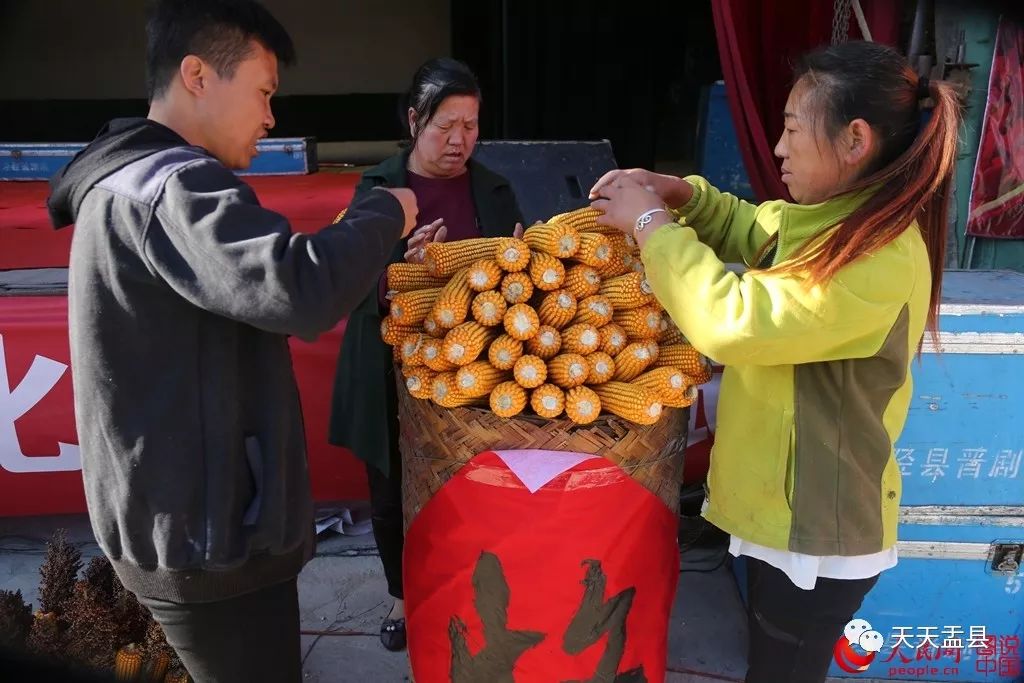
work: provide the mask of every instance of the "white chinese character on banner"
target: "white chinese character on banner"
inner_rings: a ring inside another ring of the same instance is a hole
[[[948,467],[948,448],[934,448],[929,450],[925,464],[922,466],[921,477],[931,477],[931,483],[935,483],[939,477],[945,477],[945,471]]]
[[[915,646],[911,644],[908,638],[913,627],[909,626],[893,626],[893,636],[894,642],[892,646],[893,650],[897,649],[901,644],[906,646],[909,649],[915,649]]]
[[[910,476],[912,473],[910,468],[911,468],[914,462],[914,456],[913,458],[914,448],[896,448],[896,460],[900,468],[901,476]]]
[[[982,649],[987,647],[987,630],[985,626],[974,626],[970,626],[968,649]]]
[[[963,641],[964,629],[960,626],[945,626],[942,633],[946,634],[942,644],[943,649],[963,649]]]
[[[988,450],[984,448],[970,448],[962,450],[962,455],[958,460],[960,464],[957,476],[958,480],[966,477],[978,479]]]
[[[939,648],[935,640],[938,636],[938,627],[928,626],[918,627],[920,642],[918,648],[929,646],[932,648]]]
[[[988,476],[991,478],[1002,477],[1010,479],[1017,478],[1019,471],[1024,450],[1015,451],[1008,449],[1003,449],[995,456],[993,464]]]

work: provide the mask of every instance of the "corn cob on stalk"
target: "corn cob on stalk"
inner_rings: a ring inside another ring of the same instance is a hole
[[[386,286],[389,291],[402,292],[442,287],[449,278],[430,275],[425,265],[400,262],[391,264],[386,268]]]
[[[449,281],[440,292],[430,315],[441,328],[448,330],[464,322],[467,317],[472,298],[472,290],[468,287],[467,269],[462,269],[453,275]]]
[[[497,330],[485,327],[475,322],[467,322],[456,327],[447,334],[443,342],[442,351],[445,360],[457,366],[464,366],[476,360],[498,334]]]
[[[393,346],[399,345],[404,339],[418,331],[415,327],[400,325],[389,316],[382,318],[381,327],[381,337],[386,344]]]
[[[502,294],[509,304],[519,304],[527,302],[531,297],[534,291],[534,286],[531,279],[527,273],[514,272],[507,275],[502,279],[501,290]]]
[[[447,330],[441,327],[433,317],[431,313],[423,322],[423,329],[429,336],[440,339],[444,337],[447,332]]]
[[[562,389],[552,384],[544,384],[531,391],[530,402],[531,407],[537,415],[549,419],[556,418],[564,412],[565,404],[565,394]]]
[[[575,255],[579,247],[579,236],[576,229],[559,223],[550,223],[533,226],[525,231],[523,239],[530,247],[534,251],[546,253],[559,258],[567,258]]]
[[[586,356],[592,353],[598,349],[600,345],[600,334],[595,326],[587,324],[577,324],[563,330],[562,335],[562,351]]]
[[[495,367],[501,370],[509,370],[513,368],[515,364],[522,356],[524,351],[523,342],[512,337],[507,335],[500,335],[490,346],[488,350],[488,358],[490,363]]]
[[[562,346],[562,337],[560,332],[553,327],[542,325],[539,330],[536,336],[526,341],[526,350],[531,354],[545,360],[552,358],[557,355]]]
[[[527,397],[526,390],[513,381],[500,383],[490,394],[490,410],[500,417],[512,417],[523,411],[527,404]]]
[[[615,372],[615,366],[614,359],[608,354],[600,352],[591,353],[587,358],[590,367],[590,371],[586,384],[600,384],[611,380]]]
[[[598,418],[602,409],[602,403],[600,397],[591,388],[580,386],[571,389],[566,393],[565,408],[566,413],[576,424],[589,424]]]
[[[613,357],[617,356],[628,344],[628,338],[624,330],[618,325],[614,323],[610,323],[598,329],[601,336],[601,351]]]
[[[656,340],[660,333],[662,318],[660,308],[656,305],[649,305],[625,311],[616,311],[613,321],[622,327],[630,339],[652,339]]]
[[[404,366],[420,366],[424,364],[422,356],[422,349],[427,337],[422,333],[415,333],[406,337],[400,344],[401,356],[401,361]]]
[[[415,370],[406,376],[405,381],[406,387],[412,397],[419,399],[430,399],[433,394],[433,381],[438,373],[425,367],[415,368]]]
[[[557,356],[548,362],[548,375],[552,383],[567,389],[579,386],[585,383],[589,375],[590,369],[587,359],[583,355],[566,353]]]
[[[602,408],[624,419],[643,425],[655,424],[662,414],[662,405],[655,393],[641,386],[624,382],[613,381],[593,387],[594,392],[600,397]]]
[[[467,275],[469,287],[475,292],[481,292],[494,289],[499,285],[504,273],[504,272],[494,259],[482,259],[473,263],[469,268]]]
[[[712,374],[711,364],[707,359],[689,344],[674,344],[661,347],[659,355],[654,365],[658,367],[672,367],[677,368],[693,380],[695,384],[702,384],[710,381]]]
[[[465,396],[473,398],[479,398],[487,395],[500,383],[509,380],[509,373],[496,368],[486,361],[476,361],[459,369],[456,374],[456,383],[459,393]]]
[[[607,265],[614,255],[612,246],[607,236],[592,232],[581,232],[579,249],[572,259],[596,268],[600,271],[603,266]]]
[[[480,259],[493,258],[495,245],[493,240],[488,238],[476,238],[447,242],[430,242],[425,247],[424,264],[431,275],[438,276],[452,276],[457,272],[467,268]]]
[[[516,363],[514,367],[514,377],[516,382],[521,386],[527,389],[532,389],[537,387],[544,383],[548,373],[547,366],[543,359],[530,355],[523,355]]]
[[[540,323],[536,311],[530,306],[526,304],[516,304],[508,309],[504,318],[504,327],[507,334],[512,337],[521,341],[529,340],[539,332]]]
[[[502,269],[510,273],[522,271],[528,267],[530,259],[530,247],[524,240],[516,238],[506,237],[497,240],[492,256]]]
[[[574,324],[588,324],[599,328],[604,326],[611,322],[614,314],[614,309],[608,299],[602,295],[598,294],[586,298],[579,302],[576,315],[571,322]]]
[[[462,395],[458,390],[455,372],[444,372],[435,376],[432,383],[432,387],[431,400],[436,404],[442,407],[449,408],[453,408],[468,405],[476,402],[476,399]]]
[[[642,374],[656,361],[647,343],[637,342],[629,345],[614,357],[615,369],[613,380],[621,382],[628,382]]]
[[[665,406],[676,407],[684,407],[690,403],[681,404],[685,399],[688,389],[693,385],[693,381],[677,368],[664,366],[655,368],[642,374],[633,380],[633,384],[644,387],[654,392]]]
[[[596,269],[590,266],[583,264],[578,264],[569,268],[566,272],[564,287],[576,297],[578,301],[590,296],[597,294],[602,284],[601,278]]]
[[[545,291],[557,290],[561,287],[565,277],[565,269],[561,261],[553,256],[540,252],[532,252],[529,267],[530,278],[536,288]]]
[[[600,287],[599,293],[608,300],[616,312],[629,310],[653,303],[655,298],[651,289],[643,275],[639,273],[628,273],[628,274],[605,280]]]
[[[431,288],[399,293],[391,300],[390,309],[390,317],[400,325],[414,327],[420,325],[431,312],[436,301],[442,291],[442,288]]]
[[[503,296],[498,291],[487,291],[477,294],[472,303],[472,311],[473,317],[478,323],[489,327],[501,325],[507,310],[507,304]]]
[[[566,289],[559,289],[544,296],[537,310],[539,318],[541,324],[560,329],[566,325],[575,317],[577,310],[577,301],[575,296]]]

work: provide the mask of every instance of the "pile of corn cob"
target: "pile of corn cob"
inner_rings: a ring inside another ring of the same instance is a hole
[[[579,425],[593,422],[603,411],[640,424],[653,424],[660,418],[663,407],[688,407],[696,397],[696,386],[711,379],[710,363],[690,346],[657,303],[646,281],[635,241],[598,221],[600,212],[587,208],[559,215],[526,231],[522,238],[482,238],[427,245],[423,264],[395,263],[386,270],[391,312],[382,322],[382,339],[392,347],[411,395],[447,408],[488,403],[493,413],[508,418],[529,409],[549,420],[565,414]]]

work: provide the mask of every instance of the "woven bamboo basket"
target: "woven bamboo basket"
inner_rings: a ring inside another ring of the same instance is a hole
[[[577,452],[601,456],[617,464],[632,478],[657,496],[675,513],[678,509],[688,422],[688,409],[665,409],[662,417],[655,425],[643,426],[606,414],[589,425],[579,425],[566,418],[550,420],[530,415],[502,418],[485,408],[465,407],[451,409],[441,408],[430,401],[413,398],[404,386],[399,372],[397,381],[400,428],[400,447],[403,465],[403,510],[406,529],[422,508],[461,467],[479,453],[492,450],[532,449]]]

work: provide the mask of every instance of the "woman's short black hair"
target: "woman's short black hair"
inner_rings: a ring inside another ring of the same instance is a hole
[[[150,5],[147,23],[146,87],[150,100],[159,98],[166,91],[185,56],[192,54],[210,63],[221,77],[231,79],[239,63],[249,56],[251,39],[259,41],[285,65],[295,61],[295,47],[286,30],[268,10],[253,0],[155,0]]]
[[[406,130],[409,126],[407,112],[409,107],[415,111],[419,129],[426,125],[432,118],[443,101],[449,96],[458,95],[472,96],[480,100],[481,96],[479,85],[475,76],[468,66],[462,62],[451,58],[443,57],[429,60],[418,68],[413,78],[412,84],[404,100],[400,113],[401,124]],[[408,130],[409,139],[415,140],[419,130]]]

